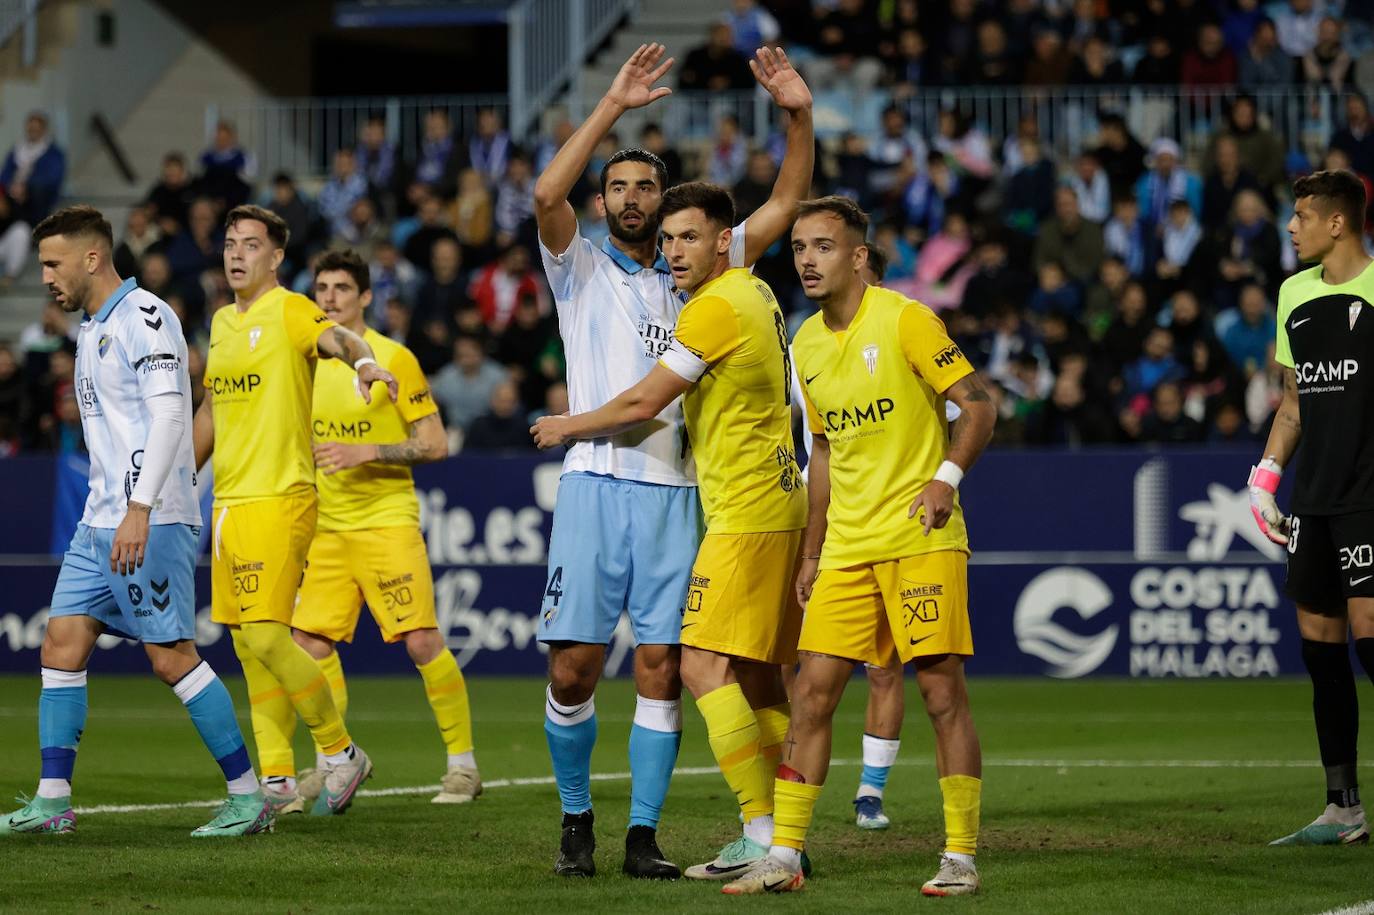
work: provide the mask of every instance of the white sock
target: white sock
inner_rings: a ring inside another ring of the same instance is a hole
[[[326,756],[324,753],[317,750],[316,755],[316,768],[320,770],[324,769],[326,766],[328,761]]]
[[[36,793],[38,797],[48,799],[69,798],[72,792],[71,783],[68,779],[41,778]]]
[[[884,794],[883,790],[871,785],[860,783],[855,796],[856,798],[871,797],[882,799]]]
[[[336,754],[325,754],[325,761],[327,765],[337,766],[345,764],[355,757],[355,752],[354,747],[351,743],[348,747]]]
[[[783,863],[793,870],[800,870],[801,851],[797,849],[785,846],[772,845],[769,850],[769,856]]]
[[[772,844],[774,828],[774,816],[770,814],[756,817],[752,820],[745,823],[743,827],[744,835],[756,843],[766,847]]]
[[[232,795],[252,795],[260,789],[254,770],[250,769],[238,777],[227,781],[228,793]]]
[[[461,767],[471,769],[476,769],[477,765],[475,759],[474,751],[470,750],[459,754],[448,754],[447,759],[447,764],[448,768]]]
[[[943,853],[945,857],[949,858],[971,869],[976,869],[975,864],[975,856],[969,854],[949,852],[947,851]]]

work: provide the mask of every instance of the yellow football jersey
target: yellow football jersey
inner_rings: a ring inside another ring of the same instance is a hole
[[[811,430],[829,441],[831,494],[820,568],[843,568],[942,550],[968,550],[967,531],[957,493],[948,525],[924,537],[920,521],[907,517],[911,504],[945,459],[948,445],[943,392],[974,370],[931,309],[888,289],[869,287],[847,331],[831,332],[820,313],[807,319],[792,342]]]
[[[364,335],[379,364],[397,379],[399,390],[397,401],[392,403],[382,383],[373,383],[371,404],[365,403],[357,391],[353,369],[333,359],[322,360],[316,370],[311,427],[315,441],[357,444],[394,444],[407,440],[411,423],[438,412],[426,379],[412,351],[369,328]],[[419,508],[410,467],[371,462],[330,475],[320,470],[315,477],[319,498],[318,530],[346,531],[419,525]]]
[[[213,458],[215,502],[229,505],[288,495],[313,488],[315,474],[310,438],[311,385],[319,335],[335,325],[310,299],[278,286],[261,296],[242,314],[234,304],[220,308],[213,316],[204,384],[213,394],[214,447]]]
[[[700,494],[709,534],[793,531],[805,526],[806,499],[803,479],[796,462],[791,432],[790,391],[791,366],[784,318],[769,287],[745,269],[731,269],[703,285],[685,305],[678,319],[673,346],[663,355],[662,365],[696,384],[683,398],[686,429],[696,457]]]

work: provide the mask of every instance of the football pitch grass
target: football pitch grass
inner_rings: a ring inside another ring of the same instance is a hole
[[[1266,842],[1308,823],[1320,810],[1323,792],[1306,681],[1106,681],[972,680],[972,697],[985,755],[980,897],[925,900],[918,886],[934,872],[943,832],[928,726],[910,679],[904,745],[886,791],[891,829],[864,833],[853,827],[851,800],[858,778],[865,685],[854,681],[838,714],[833,765],[808,843],[816,872],[801,893],[768,899],[723,897],[717,883],[629,881],[619,873],[629,792],[626,752],[634,689],[625,681],[606,682],[596,694],[601,734],[593,761],[598,877],[567,881],[550,873],[558,839],[558,811],[542,730],[543,680],[471,678],[478,758],[488,791],[471,806],[431,805],[444,757],[417,678],[350,678],[350,729],[375,760],[376,775],[348,814],[340,818],[283,817],[274,835],[219,841],[191,840],[187,833],[207,819],[224,786],[172,691],[147,677],[100,676],[91,677],[91,710],[76,769],[77,833],[69,836],[12,837],[0,843],[0,911],[389,912],[393,911],[688,912],[771,909],[802,912],[1042,912],[1317,913],[1374,899],[1374,848],[1268,848]],[[713,766],[699,715],[688,699],[683,746],[659,836],[666,854],[684,866],[706,860],[739,830],[732,796]],[[0,797],[32,791],[37,779],[36,676],[0,678]],[[298,761],[311,759],[303,727],[297,733]],[[229,680],[241,712],[247,709],[241,681]],[[1367,725],[1362,750],[1374,750]]]

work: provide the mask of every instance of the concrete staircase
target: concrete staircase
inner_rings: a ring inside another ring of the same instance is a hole
[[[710,25],[726,11],[729,5],[727,0],[705,0],[695,3],[678,0],[643,0],[634,19],[616,33],[595,60],[586,67],[583,74],[584,96],[591,106],[605,93],[625,59],[642,43],[660,42],[665,45],[668,55],[675,57],[680,65],[690,49],[705,43]],[[676,74],[670,71],[666,84],[676,86]]]

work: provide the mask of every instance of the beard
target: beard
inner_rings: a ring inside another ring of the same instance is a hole
[[[642,222],[638,227],[632,228],[627,227],[621,222],[619,214],[613,214],[608,210],[606,214],[607,223],[610,234],[618,240],[630,244],[639,244],[656,237],[659,230],[659,222],[656,216],[652,217],[638,210],[633,211],[642,216]]]

